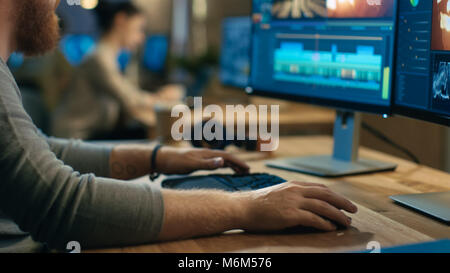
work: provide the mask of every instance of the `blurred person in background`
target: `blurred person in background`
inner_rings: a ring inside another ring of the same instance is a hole
[[[182,100],[183,94],[182,88],[174,85],[164,88],[158,92],[152,93],[145,91],[124,76],[120,69],[117,59],[123,49],[134,52],[143,44],[145,37],[146,16],[130,2],[114,3],[102,1],[96,9],[100,28],[102,32],[98,46],[95,52],[87,58],[76,70],[72,81],[60,105],[54,113],[52,123],[52,134],[57,137],[87,139],[130,139],[147,137],[146,127],[151,121],[151,116],[154,105],[159,102],[170,102]],[[137,129],[126,128],[127,121],[139,121],[143,126],[137,126]]]

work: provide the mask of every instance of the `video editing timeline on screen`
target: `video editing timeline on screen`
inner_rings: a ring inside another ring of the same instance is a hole
[[[291,39],[304,39],[304,42],[287,42],[288,37],[281,36],[278,38],[285,38],[275,52],[274,79],[281,81],[289,81],[312,85],[317,83],[324,86],[372,90],[376,91],[380,90],[382,77],[381,69],[383,64],[381,54],[375,54],[375,46],[369,46],[357,45],[355,49],[349,52],[339,52],[338,44],[334,42],[330,42],[331,37],[320,35],[321,36],[312,35],[308,36],[292,35]],[[313,49],[318,39],[325,39],[321,44],[326,44],[323,51]],[[381,41],[381,38],[373,37],[373,41]],[[371,37],[359,37],[365,41]],[[326,50],[331,46],[331,51]],[[386,99],[389,93],[385,93]]]
[[[222,83],[241,88],[247,87],[250,70],[250,44],[251,38],[245,39],[251,36],[251,19],[248,17],[237,17],[235,18],[229,18],[224,21],[222,28],[222,44],[221,67],[220,76]]]
[[[253,69],[251,79],[253,87],[258,90],[276,91],[280,93],[338,100],[346,99],[361,103],[390,106],[394,38],[395,32],[395,0],[382,1],[352,0],[303,1],[297,0],[254,0],[253,22],[255,26],[253,41]]]
[[[434,0],[430,1],[399,1],[399,25],[398,48],[397,71],[397,89],[396,104],[404,107],[432,112],[439,114],[450,114],[450,12],[450,2],[447,0]]]

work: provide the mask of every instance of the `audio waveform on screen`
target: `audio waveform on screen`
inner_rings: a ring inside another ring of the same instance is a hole
[[[449,88],[450,82],[450,63],[448,62],[440,62],[438,67],[438,71],[434,73],[433,78],[433,96],[435,100],[446,101],[450,101],[450,92]]]

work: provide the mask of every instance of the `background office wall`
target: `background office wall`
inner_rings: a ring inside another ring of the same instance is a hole
[[[249,16],[251,13],[251,0],[185,0],[190,1],[192,9],[192,15],[190,35],[191,38],[189,46],[189,53],[195,55],[202,55],[202,50],[213,49],[220,50],[222,20],[227,17],[242,16]],[[202,16],[202,8],[206,8],[206,12],[205,17]]]
[[[169,34],[171,31],[172,6],[173,0],[134,0],[135,3],[144,10],[148,18],[148,28],[151,33],[158,33]]]
[[[208,4],[208,16],[207,20],[208,40],[209,44],[218,48],[220,47],[221,40],[221,36],[216,34],[221,34],[221,24],[223,19],[227,17],[240,16],[249,16],[251,13],[251,0],[207,0]]]
[[[170,34],[171,30],[172,6],[173,0],[131,0],[144,10],[148,18],[148,30],[152,33],[159,33]],[[69,5],[63,0],[58,8],[58,14],[65,20],[67,32],[72,33],[79,33],[95,35],[98,30],[96,23],[95,13],[91,10],[86,10],[79,6]],[[187,2],[191,0],[183,0]]]

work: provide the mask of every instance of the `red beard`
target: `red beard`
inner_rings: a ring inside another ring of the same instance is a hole
[[[16,9],[17,13],[16,18],[16,28],[15,35],[17,46],[17,51],[24,53],[26,56],[41,55],[53,49],[57,46],[59,38],[59,33],[58,18],[54,11],[54,7],[50,5],[50,1],[44,0],[15,0]]]

